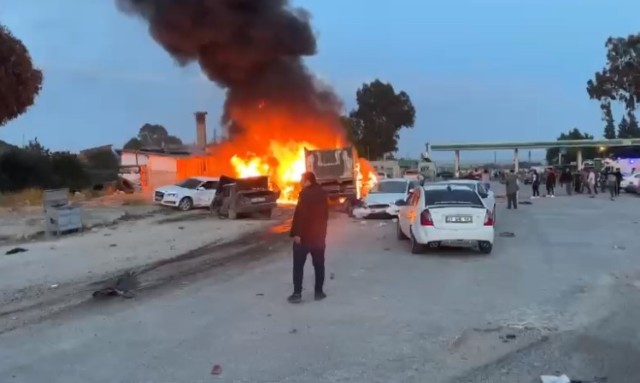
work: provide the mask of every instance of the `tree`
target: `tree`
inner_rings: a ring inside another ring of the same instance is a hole
[[[102,170],[116,171],[119,167],[119,161],[114,152],[110,150],[96,150],[98,151],[91,152],[86,155],[86,161],[88,165],[91,169]]]
[[[629,137],[626,138],[640,138],[640,128],[637,117],[633,111],[627,113],[627,118],[629,123],[628,126],[628,133]]]
[[[26,112],[28,108],[34,104],[36,98],[40,91],[42,86],[43,76],[42,72],[34,67],[29,52],[21,41],[12,35],[11,33],[4,25],[0,24],[0,126],[2,126]]]
[[[616,38],[610,37],[606,40],[605,47],[607,50],[607,66],[600,71],[595,73],[594,78],[587,82],[587,92],[590,98],[600,101],[601,105],[613,101],[618,101],[623,103],[627,112],[635,111],[640,95],[640,34],[631,35],[626,38],[618,37]]]
[[[604,135],[603,133],[604,138],[609,139],[614,139],[617,137],[616,133],[615,120],[611,108],[611,103],[607,102],[603,104],[602,103],[601,108],[603,112],[603,119],[605,122]]]
[[[593,140],[593,136],[586,133],[582,133],[579,129],[575,128],[566,133],[562,133],[557,139],[558,141],[573,140]],[[565,153],[562,156],[562,163],[569,163],[577,160],[577,156],[578,148],[567,148]],[[546,158],[548,164],[552,164],[556,163],[560,153],[561,145],[560,147],[547,149]],[[581,148],[583,160],[588,159],[596,158],[598,154],[597,148],[591,147]]]
[[[161,125],[145,123],[139,130],[138,135],[127,142],[124,147],[125,149],[136,150],[144,148],[165,148],[173,146],[182,146],[183,144],[179,138],[175,136],[169,135],[165,127]]]
[[[623,116],[618,126],[618,132],[617,134],[618,138],[626,139],[627,138],[631,138],[630,134],[631,134],[629,127],[629,123],[626,117],[627,116]]]
[[[133,137],[128,141],[125,144],[123,148],[125,149],[132,150],[138,150],[142,149],[142,142],[137,137]]]
[[[415,109],[408,94],[404,91],[396,92],[390,83],[384,83],[377,79],[376,80],[359,88],[356,94],[357,108],[350,112],[350,126],[353,144],[362,151],[362,156],[372,159],[382,158],[387,153],[393,153],[397,151],[397,145],[399,137],[399,131],[403,128],[412,128],[415,123]]]

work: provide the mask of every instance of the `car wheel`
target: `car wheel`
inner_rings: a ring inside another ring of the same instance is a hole
[[[185,197],[181,199],[178,206],[179,210],[183,211],[187,211],[191,209],[193,206],[193,200],[189,197]]]
[[[406,240],[408,239],[406,235],[402,232],[400,225],[399,218],[397,221],[396,229],[397,239],[400,240]]]
[[[478,246],[481,253],[485,254],[489,254],[492,252],[493,244],[487,241],[479,241]]]
[[[424,251],[424,246],[416,241],[415,237],[411,228],[410,229],[411,249],[411,253],[414,254],[422,254]]]

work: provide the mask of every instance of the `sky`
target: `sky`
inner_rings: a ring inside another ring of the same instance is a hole
[[[640,2],[628,0],[393,0],[293,0],[293,5],[306,8],[313,16],[312,22],[318,36],[319,54],[306,60],[311,70],[331,85],[343,99],[347,109],[355,108],[355,92],[360,85],[378,78],[409,94],[416,109],[416,126],[402,131],[398,156],[418,157],[427,143],[555,140],[560,133],[575,127],[601,138],[603,125],[597,101],[589,100],[585,82],[606,64],[605,39],[639,33]],[[27,45],[35,63],[45,74],[44,88],[30,111],[0,129],[0,139],[17,145],[34,138],[52,149],[76,151],[105,144],[121,147],[145,123],[159,123],[186,142],[195,142],[194,110],[209,111],[209,136],[220,115],[224,92],[203,78],[198,66],[179,67],[150,37],[143,21],[120,14],[112,0],[0,0],[0,21]],[[493,160],[494,152],[462,152],[462,160]],[[436,153],[435,160],[452,160],[452,153]],[[512,152],[497,152],[498,160],[512,158]],[[531,157],[540,158],[544,152],[536,151]]]

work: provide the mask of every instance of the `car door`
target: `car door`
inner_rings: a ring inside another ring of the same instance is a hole
[[[409,235],[411,225],[413,225],[419,212],[417,212],[417,208],[418,202],[420,198],[420,188],[416,188],[411,194],[407,201],[407,205],[403,212],[405,217],[402,228],[403,232],[407,235]]]
[[[197,193],[198,206],[203,207],[210,206],[215,196],[219,183],[218,181],[205,181],[199,186]]]
[[[405,199],[405,205],[399,207],[398,222],[402,231],[406,234],[408,231],[409,224],[408,221],[410,216],[409,212],[411,208],[411,205],[414,193],[410,193]]]
[[[489,210],[493,212],[495,205],[495,197],[494,193],[490,190],[487,190],[485,186],[481,183],[477,183],[477,191],[479,195],[486,195],[486,198],[483,198],[483,202],[485,206]]]

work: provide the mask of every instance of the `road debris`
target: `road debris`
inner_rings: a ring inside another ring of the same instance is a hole
[[[498,234],[500,235],[498,236],[503,237],[515,237],[515,233],[511,232],[502,232]]]
[[[55,288],[59,287],[59,284],[53,284],[49,287],[52,289],[56,289]]]
[[[294,328],[289,331],[290,334],[294,334],[297,333],[297,329]]]
[[[5,255],[11,255],[24,252],[27,252],[28,250],[24,248],[18,247],[11,249],[6,252]]]
[[[524,205],[532,205],[534,204],[530,201],[520,201],[517,203]]]
[[[220,375],[222,373],[222,369],[220,365],[216,364],[214,365],[213,366],[211,372],[212,375]]]
[[[335,274],[333,273],[330,274],[330,279],[333,280],[335,279]]]
[[[264,296],[264,294],[262,293],[257,293],[256,296]]]
[[[625,250],[626,248],[627,247],[616,245],[612,246],[613,249],[621,250]]]

